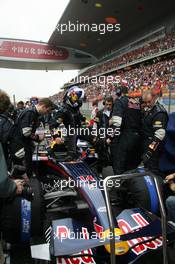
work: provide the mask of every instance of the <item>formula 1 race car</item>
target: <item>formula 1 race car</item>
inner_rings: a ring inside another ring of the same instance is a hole
[[[118,263],[126,264],[129,263],[151,263],[152,259],[156,259],[157,263],[162,263],[162,249],[163,245],[161,220],[158,216],[159,207],[157,194],[153,179],[148,173],[138,179],[132,178],[128,185],[128,189],[131,199],[133,194],[133,204],[127,205],[119,211],[112,205],[113,214],[112,218],[114,227],[115,249],[113,253],[110,245],[113,234],[111,233],[109,217],[107,206],[111,201],[105,196],[104,187],[104,181],[98,177],[94,170],[90,167],[91,163],[88,158],[89,165],[83,160],[68,162],[61,161],[49,156],[47,152],[44,148],[34,154],[35,178],[31,179],[29,184],[32,188],[33,192],[32,198],[27,200],[22,197],[17,197],[11,201],[6,201],[3,207],[1,226],[3,237],[5,241],[12,244],[11,254],[7,254],[6,263],[18,264],[27,263],[79,264],[88,263],[104,264],[109,263],[112,255]],[[167,222],[167,240],[169,251],[175,239],[175,227]],[[115,189],[119,188],[120,182],[116,181],[111,181],[107,189]],[[30,244],[32,260],[29,251],[25,254],[25,248],[29,249]],[[141,207],[147,207],[147,211]]]
[[[104,195],[103,184],[88,165],[82,161],[76,162],[49,163],[46,165],[51,167],[58,172],[64,175],[65,179],[70,179],[77,185],[73,186],[77,193],[81,194],[81,199],[87,203],[88,207],[83,207],[90,214],[84,213],[79,211],[80,219],[70,217],[69,213],[67,217],[52,220],[45,233],[47,243],[31,246],[32,257],[49,260],[59,264],[64,263],[110,263],[110,252],[109,223]],[[152,255],[159,258],[158,263],[162,263],[161,255],[162,243],[162,238],[161,221],[156,215],[141,208],[126,209],[117,215],[114,215],[115,245],[115,251],[117,263],[139,263],[139,258],[142,264],[146,262],[149,255],[149,262]],[[169,223],[167,226],[167,236],[169,243],[173,242],[175,238],[174,228]],[[151,176],[144,176],[150,179],[152,182]],[[81,217],[87,214],[86,219]]]

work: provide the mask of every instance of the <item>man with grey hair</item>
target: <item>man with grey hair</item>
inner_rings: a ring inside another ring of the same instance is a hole
[[[163,105],[161,105],[156,94],[154,93],[154,89],[150,90],[146,90],[148,91],[143,92],[142,97],[142,110],[143,116],[142,120],[143,150],[143,158],[144,166],[154,173],[159,174],[159,160],[163,143],[165,137],[167,124],[168,122],[168,114],[166,110]]]

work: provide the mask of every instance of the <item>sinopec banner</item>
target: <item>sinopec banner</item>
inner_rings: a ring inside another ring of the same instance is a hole
[[[58,48],[47,45],[49,44],[44,44],[40,43],[19,41],[3,40],[1,38],[0,43],[0,57],[22,58],[45,60],[66,60],[69,56],[69,52],[67,49],[63,48]]]
[[[27,69],[52,69],[50,70],[59,69],[79,69],[84,67],[88,64],[94,62],[94,57],[81,51],[69,48],[63,47],[55,47],[45,43],[30,41],[10,39],[4,39],[0,38],[0,67],[8,68]]]

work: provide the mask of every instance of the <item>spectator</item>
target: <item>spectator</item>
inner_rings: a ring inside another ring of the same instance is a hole
[[[113,79],[120,77],[119,80],[121,85],[127,86],[131,95],[141,95],[141,91],[148,87],[152,88],[152,87],[156,88],[157,92],[159,94],[168,92],[167,87],[174,74],[174,69],[175,59],[168,59],[164,60],[156,59],[157,61],[152,64],[146,65],[138,65],[138,67],[133,69],[132,68],[127,71],[121,70],[114,74],[110,75],[113,76]],[[103,97],[104,99],[104,95],[110,95],[114,96],[115,92],[115,86],[112,82],[102,86],[98,81],[96,84],[87,83],[80,86],[83,88],[88,102],[91,102],[97,99],[98,97],[101,101]],[[62,101],[62,92],[53,96],[52,101],[56,101],[57,96]]]

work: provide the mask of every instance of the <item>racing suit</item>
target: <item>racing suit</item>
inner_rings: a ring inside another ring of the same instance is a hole
[[[74,108],[69,105],[65,103],[64,103],[62,107],[60,107],[55,118],[56,120],[57,118],[58,122],[63,123],[65,127],[67,132],[65,136],[65,144],[68,152],[68,156],[73,159],[77,158],[76,157],[76,149],[77,135],[73,130],[77,129],[75,128],[80,128],[81,124],[81,119],[82,121],[83,117],[80,112],[79,107]]]
[[[140,161],[139,159],[140,155],[139,150],[140,139],[141,117],[141,110],[139,98],[130,98],[126,96],[122,96],[122,97],[115,99],[112,117],[112,124],[113,128],[119,130],[119,136],[114,136],[111,146],[111,151],[114,174],[123,174],[126,170],[133,169],[137,167]]]
[[[151,110],[143,112],[142,121],[142,134],[143,141],[142,139],[143,145],[143,160],[145,167],[156,174],[159,174],[159,160],[161,153],[161,152],[163,145],[163,141],[165,137],[167,124],[168,122],[168,116],[167,112],[163,106],[157,101]]]
[[[35,134],[36,130],[39,126],[40,122],[39,120],[39,116],[40,116],[35,107],[33,108],[24,110],[19,116],[16,122],[16,126],[14,134],[14,139],[12,142],[12,148],[13,152],[15,151],[20,141],[20,145],[21,143],[24,149],[25,155],[24,161],[25,159],[26,172],[28,177],[31,177],[33,173],[32,164],[32,156],[34,148],[34,141],[39,142],[39,136]]]

